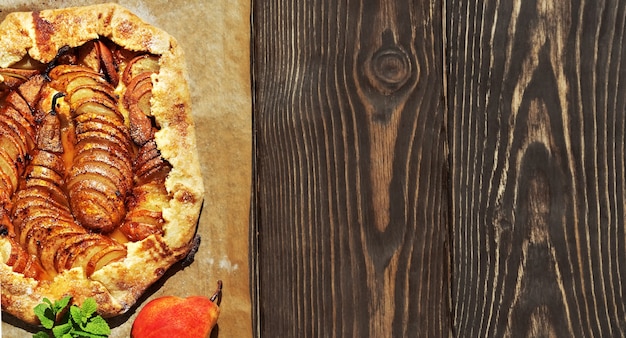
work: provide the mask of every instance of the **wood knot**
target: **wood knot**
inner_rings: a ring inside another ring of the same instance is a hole
[[[410,77],[412,69],[410,60],[408,54],[398,46],[386,46],[380,49],[373,54],[368,69],[369,72],[368,77],[372,86],[385,95],[390,95],[402,87]]]

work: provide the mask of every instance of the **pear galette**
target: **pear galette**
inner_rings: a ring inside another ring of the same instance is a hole
[[[140,295],[175,263],[188,255],[192,248],[203,196],[203,191],[182,51],[175,39],[114,3],[86,7],[10,13],[0,25],[0,279],[3,310],[29,323],[38,323],[33,308],[45,297],[52,300],[71,295],[78,305],[88,296],[97,300],[99,313],[106,317],[122,314],[135,303]]]

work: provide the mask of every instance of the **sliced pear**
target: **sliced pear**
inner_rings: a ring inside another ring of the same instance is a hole
[[[101,64],[101,68],[104,72],[109,82],[116,88],[119,82],[119,77],[116,65],[115,64],[113,56],[109,48],[100,40],[98,40],[97,43],[100,59]]]
[[[98,160],[98,153],[94,152],[93,156],[82,156],[80,162],[75,162],[76,166],[80,168],[83,173],[91,173],[99,175],[110,181],[117,190],[120,190],[119,187],[123,187],[123,191],[129,191],[132,181],[123,174],[119,169],[104,162]],[[72,175],[78,176],[78,174],[72,171]]]
[[[17,248],[16,247],[14,252],[12,249],[12,256],[14,255],[15,259],[12,262],[11,266],[12,266],[13,271],[20,272],[24,271],[25,268],[27,264],[29,256],[25,251],[26,250],[21,250]]]
[[[78,64],[86,67],[95,72],[100,72],[100,60],[98,48],[96,44],[96,40],[92,40],[87,42],[78,48]]]
[[[137,184],[142,184],[158,178],[165,178],[170,171],[171,167],[162,157],[154,141],[150,141],[140,148],[139,152],[135,160],[134,167],[135,179],[138,180]]]
[[[31,163],[34,166],[42,166],[50,169],[57,173],[57,174],[62,175],[65,173],[65,168],[64,163],[60,155],[50,152],[37,150],[33,152]]]
[[[66,223],[68,224],[58,226],[51,228],[48,238],[43,246],[39,248],[38,256],[40,259],[41,264],[49,274],[54,275],[57,273],[55,262],[56,254],[63,246],[67,240],[85,233],[84,229],[73,223]]]
[[[6,151],[6,152],[10,157],[10,161],[13,165],[23,167],[26,155],[30,149],[29,145],[30,143],[27,136],[22,131],[21,126],[11,119],[4,116],[0,116],[0,144]]]
[[[123,125],[124,121],[124,118],[120,111],[113,105],[110,102],[98,100],[97,97],[88,97],[72,105],[74,117],[79,116],[85,114],[91,118],[94,118],[98,116],[107,116],[115,119],[119,125]]]
[[[142,54],[131,59],[126,66],[123,73],[122,77],[122,81],[126,84],[130,83],[131,79],[144,72],[153,73],[158,73],[160,68],[158,58],[157,56],[149,54]]]
[[[66,269],[68,264],[70,264],[70,268],[81,267],[87,276],[91,274],[86,272],[89,268],[89,263],[92,258],[97,254],[101,252],[109,247],[111,242],[109,238],[100,235],[101,240],[94,241],[91,246],[83,247],[77,251],[72,259],[66,262]]]
[[[130,83],[124,96],[123,102],[125,108],[129,113],[130,130],[133,141],[138,145],[142,145],[149,140],[153,139],[154,135],[152,122],[148,117],[151,113],[151,105],[150,101],[152,94],[152,85],[149,73],[143,73],[138,76],[133,78]]]
[[[51,229],[59,224],[60,220],[56,216],[49,213],[51,212],[41,211],[46,208],[39,207],[39,212],[31,212],[32,214],[30,218],[25,222],[20,234],[22,244],[30,254],[36,255],[41,249],[44,246],[49,242],[50,238],[49,234]]]
[[[30,278],[34,278],[40,280],[49,278],[43,269],[40,264],[37,256],[31,254],[27,263],[22,273],[25,277]]]
[[[80,77],[90,78],[99,82],[107,83],[101,74],[89,68],[81,66],[73,65],[58,65],[51,70],[48,74],[49,78],[53,80],[52,83],[55,88],[59,87],[63,89],[67,87],[69,83],[75,80]]]
[[[13,209],[13,212],[16,218],[20,215],[34,203],[46,203],[51,208],[55,209],[60,219],[63,218],[72,219],[69,209],[69,204],[62,190],[58,189],[51,190],[44,187],[38,186],[20,190],[15,195],[15,201]]]
[[[142,97],[148,95],[148,101],[151,94],[152,88],[153,86],[151,80],[151,73],[144,72],[135,77],[132,78],[131,82],[127,85],[127,89],[124,96],[124,103],[129,105],[138,103]],[[145,114],[150,114],[150,107],[149,102],[145,102],[147,103],[143,103],[142,110]]]
[[[81,115],[76,118],[77,124],[75,130],[77,136],[78,142],[86,137],[84,134],[92,132],[92,133],[103,133],[98,137],[106,141],[111,141],[118,144],[128,153],[132,148],[129,135],[128,130],[125,126],[118,123],[115,117],[103,115],[98,116],[88,115]]]
[[[3,174],[2,175],[3,180],[6,180],[7,185],[10,189],[11,195],[17,189],[19,174],[18,169],[15,163],[17,156],[10,155],[18,152],[14,145],[14,143],[6,141],[6,138],[0,138],[0,170]]]
[[[121,172],[123,176],[132,177],[132,167],[130,163],[130,154],[122,147],[113,141],[105,140],[101,140],[97,143],[91,142],[86,142],[90,139],[84,138],[85,142],[79,142],[76,147],[77,153],[74,158],[76,163],[83,162],[82,158],[86,156],[102,162],[116,169]],[[92,133],[84,133],[85,137]]]
[[[26,186],[24,190],[32,190],[34,191],[30,194],[39,193],[47,199],[47,202],[51,207],[57,205],[59,209],[68,205],[66,197],[62,187],[56,182],[40,178],[35,179],[31,179],[27,181]],[[27,194],[23,194],[19,196],[27,197]]]
[[[31,77],[37,74],[40,71],[33,69],[29,69],[7,68],[0,68],[0,82],[7,86],[8,88],[12,89],[17,87],[27,81]]]
[[[144,239],[153,234],[163,234],[163,220],[161,213],[157,213],[146,210],[138,210],[136,213],[128,214],[125,221],[120,228],[123,234],[131,241],[139,241]]]
[[[106,246],[107,238],[97,234],[89,233],[77,236],[81,239],[64,248],[66,256],[62,262],[59,258],[57,268],[59,271],[64,270],[68,270],[80,266],[86,267],[89,259],[96,252],[89,252],[89,248],[94,248],[98,251],[102,249],[99,245]],[[90,257],[81,257],[84,255],[88,255]],[[85,259],[85,262],[82,262],[81,259]]]
[[[74,103],[73,108],[74,108],[83,100],[87,98],[91,98],[95,101],[101,101],[105,104],[110,104],[115,105],[116,98],[110,87],[106,86],[102,84],[83,84],[81,85],[74,86],[70,89],[72,90],[68,89],[67,94],[69,101]]]
[[[35,124],[35,117],[33,113],[32,108],[17,92],[13,91],[6,98],[5,102],[14,108],[18,112],[22,119],[25,119],[30,127],[33,128]]]
[[[123,194],[106,178],[99,175],[89,173],[77,175],[70,179],[68,183],[68,187],[72,212],[80,224],[84,227],[91,230],[101,232],[110,232],[120,223],[126,212],[124,202],[125,193]]]
[[[24,113],[16,109],[13,104],[4,107],[1,113],[2,116],[11,119],[21,126],[23,133],[22,137],[27,138],[33,140],[35,136],[35,119],[33,115],[28,110]],[[32,140],[30,143],[33,144]]]
[[[68,238],[63,237],[63,240],[59,239],[59,245],[57,248],[56,254],[54,256],[54,266],[57,272],[68,270],[68,266],[71,267],[71,261],[72,257],[80,248],[81,244],[86,245],[91,245],[94,241],[92,234],[85,232],[86,233],[76,234]],[[61,235],[56,238],[62,237]]]
[[[7,259],[4,263],[9,266],[13,266],[18,259],[20,255],[19,256],[19,251],[21,248],[23,252],[23,250],[20,245],[11,238],[10,237],[6,237],[6,238],[9,242],[11,245],[11,251]]]
[[[94,255],[88,264],[86,271],[89,277],[94,272],[111,263],[122,259],[126,257],[127,252],[124,246],[118,245],[112,245]]]
[[[95,133],[96,132],[91,133],[85,133],[85,142],[79,142],[76,148],[77,150],[74,159],[77,162],[81,162],[83,156],[93,156],[98,158],[98,160],[103,162],[110,166],[114,167],[131,180],[132,178],[132,168],[130,154],[121,146],[113,141],[100,139],[100,142],[88,142],[90,139],[86,137]],[[97,134],[93,136],[98,136]]]
[[[10,77],[21,80],[21,81],[25,82],[30,78],[35,75],[39,73],[38,69],[11,68],[10,68],[0,68],[0,76],[4,77],[5,78]]]

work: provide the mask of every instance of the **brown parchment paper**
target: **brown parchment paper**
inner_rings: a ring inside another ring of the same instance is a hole
[[[147,293],[130,312],[112,321],[112,337],[129,337],[132,323],[138,311],[151,299],[167,295],[186,296],[199,294],[209,296],[215,291],[217,279],[221,279],[224,285],[220,316],[214,337],[252,337],[248,256],[252,145],[251,136],[250,34],[250,2],[239,0],[128,0],[98,1],[76,0],[47,1],[27,0],[5,0],[0,3],[0,22],[9,12],[78,6],[106,2],[118,2],[149,23],[164,30],[177,39],[185,52],[200,159],[206,192],[204,205],[199,224],[199,232],[202,242],[192,264],[182,269],[178,267],[171,271]],[[3,314],[2,337],[31,337],[34,328],[24,326],[18,321]]]

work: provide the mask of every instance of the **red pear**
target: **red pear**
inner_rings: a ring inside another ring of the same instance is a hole
[[[213,296],[209,298],[202,296],[192,296],[185,298],[173,296],[166,296],[157,298],[150,301],[142,308],[134,321],[131,331],[131,338],[171,338],[175,337],[198,338],[208,338],[217,321],[220,312],[219,305],[221,295],[222,283],[218,280],[218,288]]]

